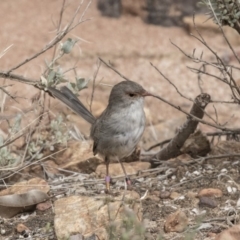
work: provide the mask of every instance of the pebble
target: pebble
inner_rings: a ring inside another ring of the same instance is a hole
[[[223,193],[221,189],[215,188],[205,188],[201,190],[198,193],[198,197],[210,197],[219,198],[223,196]]]
[[[159,195],[161,199],[166,199],[170,197],[170,192],[168,191],[161,191]]]
[[[171,192],[170,197],[169,195],[170,199],[174,200],[180,197],[181,195],[179,193],[175,192]]]
[[[185,213],[179,210],[173,213],[168,216],[164,225],[164,228],[165,232],[182,232],[187,228],[188,224],[188,219]]]
[[[216,200],[215,202],[212,198],[208,197],[200,197],[199,200],[199,207],[204,207],[213,208],[217,207],[217,205]]]

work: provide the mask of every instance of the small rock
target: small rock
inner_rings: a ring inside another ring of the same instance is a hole
[[[177,212],[173,213],[168,216],[164,225],[164,228],[165,232],[183,232],[187,227],[188,223],[188,219],[185,213],[179,210]]]
[[[152,221],[148,219],[144,219],[143,222],[144,227],[147,229],[156,228],[157,226],[157,225],[156,221]]]
[[[16,228],[16,231],[21,234],[25,231],[25,232],[29,232],[31,230],[27,229],[29,228],[24,225],[25,224],[19,223]]]
[[[198,210],[199,199],[197,197],[197,193],[190,191],[186,194],[186,198],[190,200],[191,202],[192,207],[197,208]]]
[[[187,196],[188,198],[193,200],[194,199],[197,197],[197,193],[190,191],[186,194],[186,198]]]
[[[114,197],[106,195],[96,197],[90,196],[72,196],[56,200],[54,204],[55,210],[55,214],[54,225],[57,239],[65,239],[72,235],[77,233],[81,234],[86,238],[95,234],[98,236],[98,240],[103,240],[108,239],[108,233],[105,226],[109,226],[110,222],[118,227],[121,222],[128,216],[132,217],[135,216],[136,221],[141,222],[142,218],[142,213],[141,206],[139,202],[140,197],[139,194],[133,191],[122,191],[119,195]],[[123,195],[126,203],[122,204]]]
[[[83,238],[82,234],[74,234],[76,235],[71,235],[69,238],[69,240],[84,240],[84,236]]]
[[[49,177],[53,179],[58,173],[59,175],[58,165],[52,160],[47,160],[49,161],[44,162],[44,168],[45,172],[47,175]]]
[[[40,211],[44,211],[52,207],[52,205],[51,201],[47,201],[45,202],[44,202],[37,204],[36,209]]]
[[[228,171],[232,174],[237,173],[238,170],[233,168]]]
[[[216,236],[215,240],[239,240],[240,238],[240,224],[239,224],[237,225],[236,225],[230,228],[225,230]]]
[[[221,190],[216,188],[207,188],[200,190],[198,194],[198,197],[210,197],[219,198],[223,196],[223,194]]]
[[[189,136],[189,137],[184,143],[183,147],[180,149],[182,153],[186,153],[189,154],[192,158],[199,156],[206,156],[211,150],[210,143],[206,135],[203,134],[202,131],[198,130]]]
[[[170,197],[170,192],[168,191],[161,191],[160,194],[160,198],[162,199],[166,199]]]
[[[236,205],[239,209],[240,207],[240,198],[239,198]]]
[[[78,187],[75,191],[75,193],[79,194],[86,193],[86,191],[87,191],[85,187]]]
[[[228,170],[226,168],[223,168],[223,170],[222,168],[220,172],[222,173],[226,173],[224,174],[228,173]]]
[[[216,233],[210,232],[206,235],[209,237],[215,239],[216,235]]]
[[[180,197],[182,195],[176,192],[171,192],[170,197],[169,195],[170,199],[174,200]]]
[[[160,198],[158,196],[154,195],[150,195],[146,198],[148,199],[151,199],[152,201],[159,202]]]
[[[185,154],[182,154],[175,158],[177,160],[183,163],[186,163],[192,160],[192,158],[189,154],[183,153]]]
[[[200,197],[199,200],[199,207],[204,207],[213,208],[217,207],[217,205],[216,200],[215,202],[212,198],[206,197]]]
[[[159,198],[160,194],[160,191],[154,191],[153,190],[152,195],[158,196]]]

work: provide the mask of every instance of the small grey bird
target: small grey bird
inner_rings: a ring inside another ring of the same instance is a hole
[[[121,161],[124,157],[130,156],[135,149],[143,134],[145,127],[145,113],[143,108],[145,96],[151,96],[151,94],[145,90],[142,86],[135,82],[131,81],[122,81],[114,86],[111,91],[107,107],[99,117],[95,118],[92,114],[72,92],[66,87],[62,87],[61,90],[50,87],[48,89],[50,93],[61,101],[91,124],[91,131],[90,135],[93,140],[93,151],[94,155],[98,154],[103,157],[106,163],[106,179],[105,177],[107,191],[109,191],[110,186],[109,165],[110,160],[117,159],[121,165],[126,178],[126,182],[130,185],[130,181],[126,173],[124,166]]]

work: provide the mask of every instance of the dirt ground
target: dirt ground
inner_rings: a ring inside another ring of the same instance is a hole
[[[130,79],[140,83],[147,90],[162,97],[187,111],[191,108],[191,102],[179,95],[174,87],[159,74],[149,63],[153,64],[158,68],[175,84],[179,92],[189,98],[194,99],[200,92],[197,75],[188,69],[188,66],[199,67],[172,45],[170,40],[190,55],[195,48],[199,56],[203,50],[206,60],[214,59],[210,52],[184,29],[175,27],[165,28],[160,26],[148,25],[138,16],[125,15],[118,19],[103,18],[96,8],[96,4],[94,0],[85,14],[86,21],[73,30],[69,37],[75,37],[80,38],[72,53],[63,58],[60,63],[64,70],[77,66],[76,71],[78,76],[92,80],[97,67],[98,57],[110,62],[117,70]],[[146,178],[144,183],[136,182],[136,191],[143,195],[148,188],[150,196],[143,203],[143,218],[150,222],[147,229],[146,239],[173,239],[207,239],[208,233],[218,233],[232,225],[227,221],[229,216],[237,216],[230,219],[231,223],[239,223],[238,215],[239,211],[237,204],[239,197],[238,191],[229,192],[229,188],[239,188],[239,158],[235,157],[202,162],[178,166],[175,173],[161,181],[161,176]],[[8,70],[44,47],[54,36],[62,1],[52,0],[33,1],[29,0],[8,1],[0,1],[1,26],[0,52],[12,44],[8,52],[0,60],[1,70]],[[143,150],[153,144],[164,140],[173,137],[175,131],[186,118],[184,114],[160,101],[148,98],[145,105],[148,120],[146,133],[140,145]],[[57,239],[52,228],[54,215],[51,209],[43,213],[39,211],[28,216],[26,221],[22,218],[18,217],[8,220],[0,220],[0,228],[6,229],[5,237],[0,235],[0,239],[18,239],[19,234],[14,231],[15,224],[21,221],[36,234],[36,239],[42,239],[37,233],[46,233],[45,239]],[[17,103],[8,97],[1,115],[11,116],[19,112],[23,112],[32,107],[32,99],[38,91],[31,86],[27,86],[16,82],[2,79],[1,85],[14,84],[7,89],[15,95],[20,97]],[[96,115],[100,113],[102,109],[106,105],[111,86],[122,80],[120,76],[102,64],[95,80],[104,84],[98,86],[94,95],[93,107]],[[215,118],[217,108],[217,120],[228,127],[238,127],[240,115],[237,105],[219,103],[209,104],[206,110],[208,114]],[[231,101],[231,92],[225,84],[210,77],[203,77],[201,84],[203,91],[211,95],[212,99],[218,101]],[[165,233],[163,228],[166,217],[176,209],[180,209],[185,212],[189,220],[189,228],[183,233]],[[28,78],[38,80],[45,68],[45,62],[50,61],[54,50],[50,51],[18,69],[14,73],[23,75]],[[198,207],[191,194],[208,187],[221,189],[224,196],[217,200],[217,208]],[[202,32],[206,41],[221,56],[230,57],[231,64],[236,64],[231,52],[220,34],[210,28]],[[66,9],[63,25],[67,23],[78,3],[71,0]],[[51,101],[52,113],[56,114],[60,111],[70,114],[58,101]],[[230,144],[219,147],[223,153],[239,152],[239,145]],[[78,118],[71,117],[82,133],[87,134],[89,127]],[[177,192],[180,196],[175,199],[167,199],[161,198],[161,191]],[[86,105],[89,103],[89,97],[91,93],[91,80],[89,88],[82,92],[81,98]],[[33,112],[25,114],[22,124],[26,126],[34,116]],[[204,133],[217,131],[206,125],[200,124],[199,127]],[[1,121],[1,134],[7,136],[7,125]],[[236,52],[240,52],[240,47],[235,40],[234,45]],[[202,228],[198,230],[201,221],[207,224]],[[71,70],[68,75],[71,80],[74,76]],[[216,147],[211,145],[217,151],[221,151]],[[86,6],[86,0],[82,7]]]

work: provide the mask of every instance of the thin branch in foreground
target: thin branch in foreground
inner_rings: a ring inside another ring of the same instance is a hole
[[[193,37],[197,40],[211,52],[214,56],[217,62],[217,63],[208,62],[202,59],[202,57],[198,58],[193,55],[194,56],[191,56],[183,51],[183,50],[174,43],[171,41],[170,41],[177,49],[194,62],[198,63],[202,63],[206,65],[207,66],[211,66],[214,68],[218,69],[223,76],[223,79],[213,75],[212,76],[223,82],[228,85],[229,85],[231,91],[237,102],[239,102],[240,101],[236,95],[234,89],[235,89],[238,94],[239,95],[240,95],[240,91],[233,76],[231,71],[230,71],[232,68],[225,65],[223,60],[219,56],[207,43],[202,36],[198,30],[197,31],[199,37],[196,36],[192,34],[190,35]],[[209,75],[210,77],[210,74],[206,72],[204,72],[199,69],[197,72],[200,73],[200,72],[206,75]],[[226,81],[226,77],[227,75],[230,80],[230,82]]]
[[[58,23],[57,30],[58,33],[60,29],[62,23],[63,15],[65,8],[66,0],[63,0],[62,6],[60,11]],[[54,59],[56,54],[57,46],[56,44],[54,47],[52,59],[53,62]]]
[[[5,78],[19,82],[34,86],[41,89],[39,85],[40,85],[40,82],[37,80],[35,80],[23,77],[23,76],[7,72],[4,72],[0,71],[0,78]]]
[[[94,95],[95,90],[96,86],[96,78],[98,74],[101,64],[100,60],[99,62],[98,60],[97,67],[97,68],[94,74],[93,80],[93,84],[91,96],[90,105],[90,112],[92,112],[92,106]]]
[[[180,92],[174,83],[161,72],[160,69],[159,69],[154,65],[150,62],[150,64],[163,78],[172,85],[179,95],[184,98],[192,102],[194,101],[192,99],[185,96]]]
[[[170,142],[172,139],[172,138],[168,139],[167,139],[158,143],[155,144],[146,149],[145,151],[147,151],[147,152],[157,147],[162,147],[166,144]]]
[[[23,132],[22,134],[16,137],[11,140],[6,141],[3,145],[0,146],[0,149],[9,145],[14,142],[18,139],[26,134],[28,132]]]
[[[114,68],[109,64],[105,62],[102,58],[99,57],[99,60],[105,64],[105,65],[111,69],[120,76],[127,81],[132,81],[126,77]]]
[[[233,85],[231,83],[231,81],[236,88],[236,92],[237,91],[239,95],[239,88],[238,90],[237,85],[235,79],[233,77],[232,72],[230,72],[228,67],[224,64],[224,62],[220,56],[209,46],[202,36],[198,30],[197,32],[199,36],[199,37],[196,36],[192,34],[190,35],[196,39],[203,45],[213,54],[216,59],[218,63],[218,66],[216,68],[220,70],[220,72],[224,75],[226,74],[229,78],[230,79],[230,83],[229,86]],[[239,101],[239,99],[235,96],[235,92],[233,90],[231,86],[230,88],[232,92],[234,97]],[[207,62],[208,65],[212,64],[208,62]],[[219,66],[221,67],[218,67]]]
[[[89,6],[91,2],[90,0],[89,3],[86,8],[83,12],[82,17],[79,18],[81,19],[76,22],[78,23],[73,24],[80,10],[83,3],[83,0],[82,0],[75,12],[72,18],[65,28],[62,31],[58,31],[56,36],[55,36],[53,40],[52,40],[41,50],[32,56],[19,63],[19,64],[7,71],[8,74],[24,65],[29,62],[41,55],[53,47],[65,37],[69,32],[75,28],[80,24],[84,22],[88,21],[88,19],[82,20],[83,16],[85,15],[86,9],[88,9]],[[62,4],[62,8],[64,7]]]
[[[0,91],[1,90],[8,96],[13,100],[18,103],[16,99],[17,97],[16,96],[12,96],[8,91],[3,88],[5,87],[0,87]]]
[[[171,84],[180,96],[192,102],[194,101],[192,99],[187,97],[180,92],[175,84],[168,78],[155,66],[151,63],[150,64],[151,66],[155,68],[160,75]],[[218,124],[208,113],[203,110],[206,116],[210,118],[215,124]]]
[[[8,52],[6,51],[10,51],[8,50],[14,45],[12,44],[9,46],[0,53],[0,58],[1,58]]]

